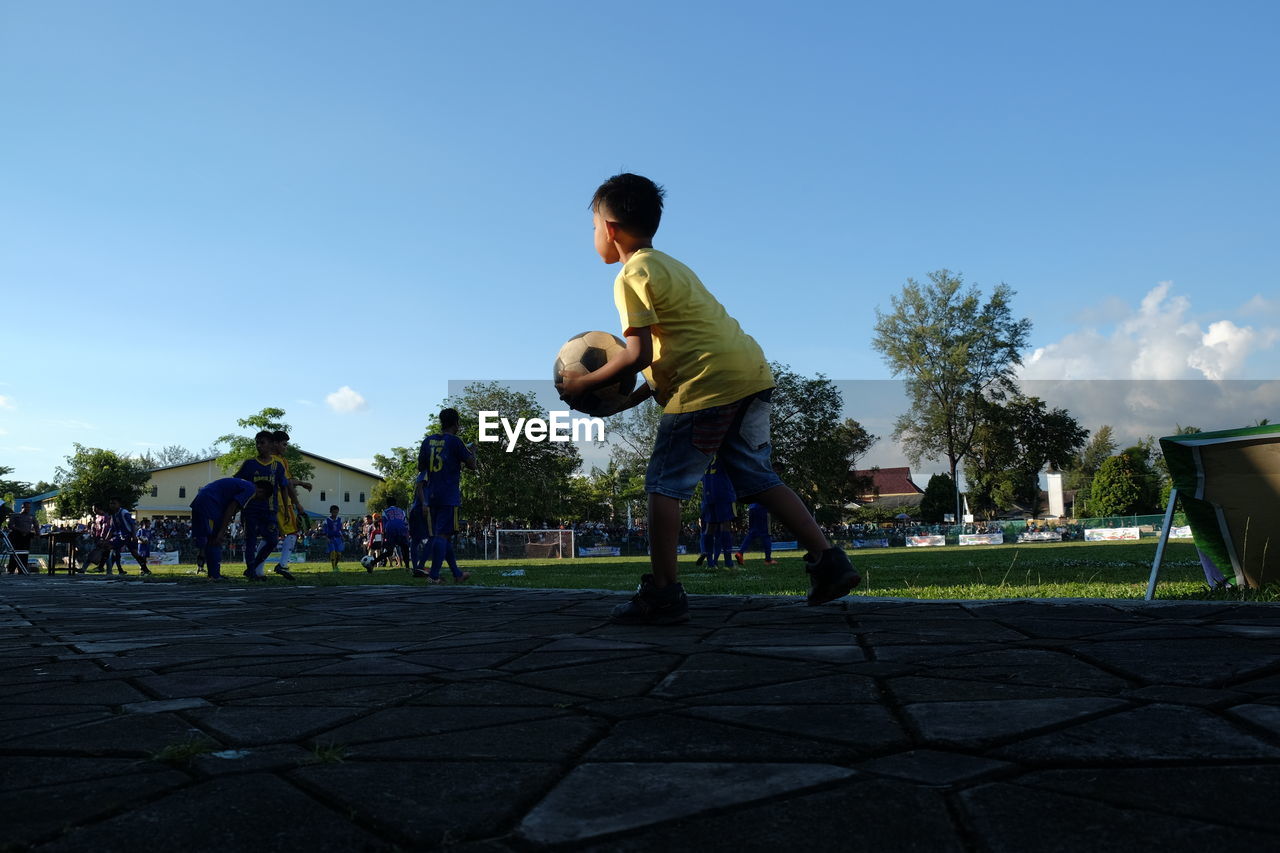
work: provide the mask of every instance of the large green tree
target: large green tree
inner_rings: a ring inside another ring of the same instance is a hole
[[[919,511],[920,520],[925,523],[934,524],[943,522],[945,515],[953,512],[953,500],[955,492],[954,484],[949,475],[942,472],[931,476],[921,500]]]
[[[73,454],[66,458],[67,466],[55,469],[55,480],[60,490],[58,498],[58,510],[64,519],[86,515],[94,505],[105,509],[109,500],[115,498],[128,508],[134,506],[150,480],[149,470],[140,460],[101,448],[88,448],[76,443]]]
[[[41,493],[33,490],[32,484],[22,481],[5,479],[14,469],[7,466],[0,466],[0,498],[12,503],[15,499]]]
[[[1103,424],[1093,434],[1082,450],[1075,454],[1064,468],[1063,488],[1069,490],[1076,490],[1075,511],[1078,517],[1090,512],[1088,505],[1091,499],[1092,482],[1103,462],[1115,454],[1118,447],[1111,425]]]
[[[314,466],[306,460],[294,438],[290,427],[283,419],[286,413],[283,409],[267,407],[256,414],[237,420],[238,428],[252,430],[248,435],[231,433],[220,436],[215,442],[215,447],[226,446],[227,450],[218,457],[217,464],[226,472],[234,472],[244,460],[256,457],[255,434],[262,430],[282,430],[292,435],[285,457],[292,479],[311,480]]]
[[[895,376],[903,378],[912,407],[896,420],[894,435],[914,465],[924,459],[945,458],[954,483],[961,460],[970,452],[976,430],[981,422],[985,400],[1013,391],[1014,368],[1020,364],[1031,326],[1029,319],[1013,319],[1010,304],[1015,292],[1004,284],[996,286],[986,302],[977,286],[965,288],[961,276],[944,269],[929,273],[925,285],[909,279],[900,294],[891,298],[892,312],[877,312],[873,344]],[[957,518],[961,510],[958,491],[954,501]]]
[[[505,520],[523,519],[536,523],[568,517],[571,506],[570,480],[580,466],[580,453],[572,442],[517,440],[511,452],[507,452],[507,443],[504,435],[502,441],[477,443],[476,454],[479,470],[475,476],[465,473],[462,482],[463,513],[467,518]],[[546,418],[548,414],[532,393],[517,392],[497,382],[480,382],[466,386],[461,393],[446,400],[443,406],[455,408],[460,414],[459,437],[468,444],[479,439],[479,411],[495,412],[514,426],[519,418]],[[438,422],[428,425],[428,433],[438,431]]]
[[[975,431],[973,445],[964,467],[971,509],[976,513],[990,519],[1000,510],[1025,507],[1039,514],[1039,475],[1046,467],[1061,468],[1070,462],[1085,443],[1088,433],[1065,409],[1048,407],[1042,399],[1015,393],[1004,401],[988,400],[981,405],[982,415]]]
[[[851,474],[860,459],[878,439],[853,419],[842,419],[843,398],[835,384],[820,373],[813,377],[801,376],[783,364],[771,363],[776,386],[772,397],[772,459],[775,470],[814,512],[816,518],[824,523],[839,520],[858,494],[866,491],[869,484],[855,482]]]
[[[375,454],[373,458],[373,467],[385,480],[375,484],[371,491],[368,504],[368,510],[378,512],[392,505],[407,509],[413,500],[413,487],[416,471],[417,448],[393,447],[389,455]]]
[[[1133,457],[1123,453],[1109,458],[1103,462],[1092,481],[1089,506],[1089,517],[1102,517],[1128,515],[1138,512],[1143,493],[1142,475],[1135,469]]]

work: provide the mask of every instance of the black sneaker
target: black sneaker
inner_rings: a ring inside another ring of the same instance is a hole
[[[655,588],[652,574],[644,574],[635,594],[629,602],[616,606],[611,613],[611,622],[619,624],[670,625],[683,623],[689,621],[688,600],[682,584],[675,583],[661,589]]]
[[[244,573],[245,578],[250,582],[265,581],[267,580],[265,576],[253,573],[250,569],[246,569]]]
[[[140,566],[140,570],[143,575],[151,575],[152,573],[147,566]]]
[[[708,556],[706,553],[700,553],[698,557],[695,562],[695,566],[701,566],[706,560]]]
[[[861,577],[853,568],[846,554],[838,546],[824,550],[817,562],[811,562],[806,556],[805,563],[811,584],[806,603],[811,606],[823,604],[845,596],[861,582]]]
[[[414,568],[412,571],[412,576],[416,578],[425,578],[429,577],[429,573],[425,570],[420,568]]]
[[[286,579],[291,581],[295,580],[294,576],[291,572],[281,565],[277,565],[273,570],[274,573],[281,576]]]

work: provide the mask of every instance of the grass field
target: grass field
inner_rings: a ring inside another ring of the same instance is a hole
[[[1145,542],[1042,543],[1019,545],[878,550],[855,552],[850,556],[864,579],[856,594],[925,599],[1061,598],[1142,598],[1155,550],[1154,540]],[[641,557],[536,560],[462,561],[472,576],[469,583],[497,587],[632,590],[649,563]],[[736,594],[803,595],[807,589],[807,578],[797,552],[780,552],[778,565],[766,566],[758,553],[750,554],[744,567],[711,569],[695,566],[693,556],[681,557],[681,578],[689,594]],[[1275,592],[1211,592],[1206,586],[1194,546],[1179,541],[1168,545],[1156,595],[1161,599],[1218,598],[1276,600]],[[326,563],[294,564],[297,582],[311,585],[426,584],[410,577],[404,569],[380,568],[370,575],[352,561],[335,574]],[[208,582],[190,566],[156,566],[154,580]],[[223,569],[229,583],[245,583],[242,564],[227,564]],[[271,575],[271,584],[283,585],[289,582]]]

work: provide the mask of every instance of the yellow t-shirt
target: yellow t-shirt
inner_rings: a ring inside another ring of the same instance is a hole
[[[747,335],[688,267],[662,252],[650,248],[638,250],[626,262],[615,280],[614,297],[623,330],[649,327],[653,338],[653,363],[643,371],[665,413],[679,414],[727,404],[774,386],[774,380],[761,348],[751,336]]]
[[[299,529],[298,518],[295,508],[289,495],[283,493],[279,498],[277,512],[277,522],[280,533],[286,535],[297,533]],[[281,456],[273,456],[273,461],[277,462],[282,466],[286,482],[290,477],[287,462]]]

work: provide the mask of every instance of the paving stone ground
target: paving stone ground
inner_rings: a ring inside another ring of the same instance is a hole
[[[114,578],[0,578],[0,849],[54,851],[371,851],[446,847],[466,851],[722,849],[840,851],[1275,850],[1280,818],[1280,609],[1268,605],[1083,601],[923,602],[853,598],[813,609],[787,597],[694,597],[691,624],[664,629],[610,626],[605,616],[625,595],[603,592],[446,588],[181,585]]]

